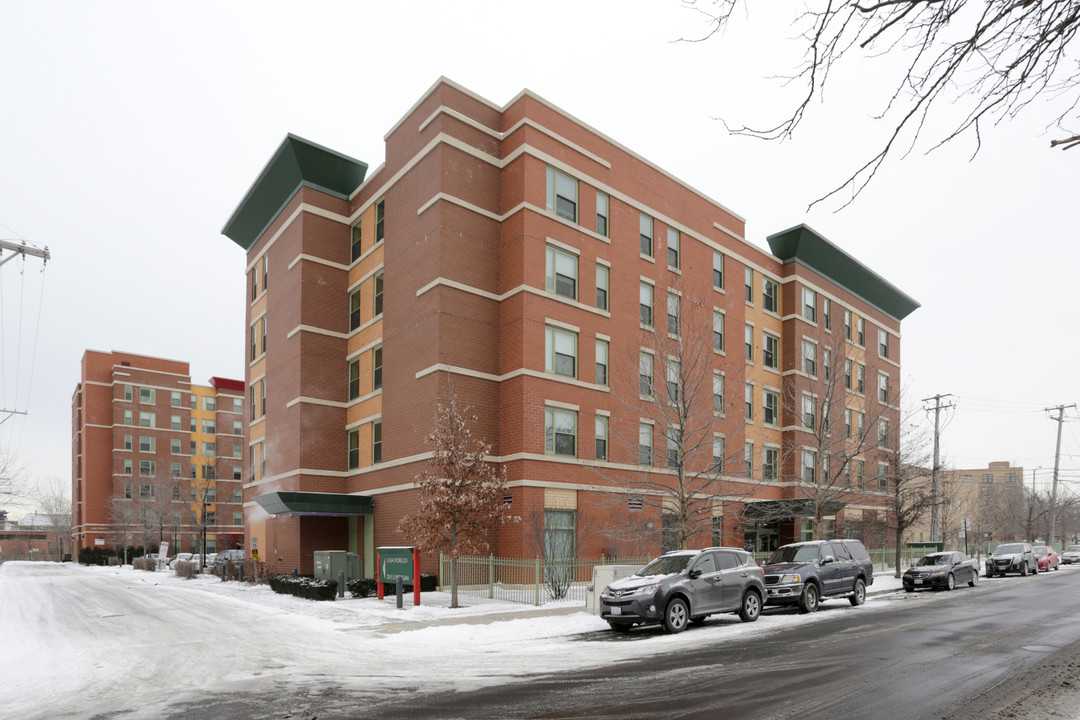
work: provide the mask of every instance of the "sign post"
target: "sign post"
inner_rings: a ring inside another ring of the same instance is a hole
[[[412,584],[414,591],[414,606],[420,606],[420,566],[419,549],[412,546],[401,546],[399,547],[376,547],[377,578],[377,599],[383,599],[385,594],[384,584],[390,584],[395,585],[399,579],[404,584]]]

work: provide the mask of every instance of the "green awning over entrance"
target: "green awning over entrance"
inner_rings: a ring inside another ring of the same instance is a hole
[[[744,507],[744,518],[748,521],[762,520],[767,521],[790,518],[814,516],[814,504],[812,500],[806,499],[785,499],[787,500],[764,501],[749,503]],[[835,501],[824,502],[823,517],[833,516],[844,507],[846,503]]]
[[[365,515],[373,515],[374,509],[373,498],[365,496],[330,493],[298,492],[274,492],[255,497],[255,501],[270,515],[281,515],[286,514],[346,517]]]

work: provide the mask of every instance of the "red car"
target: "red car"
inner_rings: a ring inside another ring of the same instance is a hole
[[[1037,557],[1038,567],[1040,572],[1044,572],[1052,569],[1058,571],[1060,560],[1059,555],[1051,547],[1043,545],[1044,546],[1033,546],[1032,550]]]

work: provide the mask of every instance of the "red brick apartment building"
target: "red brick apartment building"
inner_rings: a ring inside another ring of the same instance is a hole
[[[81,378],[72,399],[72,530],[74,554],[86,547],[156,546],[162,541],[170,541],[171,553],[181,551],[201,552],[204,527],[208,552],[237,547],[243,540],[242,505],[244,453],[243,418],[245,387],[242,381],[213,377],[208,386],[192,385],[188,363],[122,352],[85,351],[82,361]]]
[[[829,460],[814,450],[801,421],[821,411],[823,377],[841,377],[850,391],[827,407],[837,429],[871,419],[884,432],[897,426],[901,320],[919,305],[808,227],[799,226],[769,237],[770,254],[744,240],[744,218],[527,90],[502,107],[442,78],[385,135],[385,162],[368,174],[367,164],[289,134],[243,198],[222,232],[247,251],[249,344],[247,428],[251,474],[244,491],[245,532],[264,559],[281,568],[311,572],[315,550],[346,549],[362,553],[370,571],[375,545],[402,544],[396,525],[418,502],[412,480],[426,467],[435,402],[454,394],[479,418],[473,433],[491,443],[492,460],[508,470],[507,512],[522,520],[505,525],[494,539],[494,554],[531,557],[557,533],[569,537],[577,557],[656,553],[668,542],[669,505],[658,485],[672,480],[665,441],[674,430],[657,419],[653,381],[662,393],[674,365],[694,367],[705,380],[708,407],[706,464],[717,469],[713,493],[698,493],[713,518],[709,530],[695,533],[690,544],[747,544],[763,550],[810,533],[802,485]],[[878,518],[886,499],[871,479],[882,452],[875,448],[862,455],[844,497],[829,505],[828,532],[855,534]],[[657,349],[671,339],[702,344],[676,363]]]

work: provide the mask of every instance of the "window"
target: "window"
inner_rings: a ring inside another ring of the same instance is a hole
[[[878,333],[879,337],[878,342],[878,355],[883,358],[888,358],[888,334],[885,329],[879,328]]]
[[[745,353],[745,360],[748,362],[753,362],[753,325],[747,324],[745,327],[744,335]]]
[[[851,311],[844,309],[844,325],[845,337],[849,342],[852,338],[852,316]]]
[[[640,254],[650,257],[653,257],[653,236],[654,222],[652,217],[641,212],[639,220],[640,242]]]
[[[860,347],[865,345],[865,320],[861,317],[856,317],[857,339],[857,343]]]
[[[609,310],[609,278],[610,272],[607,266],[599,264],[596,267],[596,307],[601,310]]]
[[[151,460],[140,460],[139,465],[140,471],[140,475],[148,477],[156,475],[156,462]]]
[[[155,420],[155,413],[147,412],[139,412],[139,425],[143,427],[149,427],[151,428],[156,427]]]
[[[679,403],[681,399],[681,387],[682,383],[680,362],[669,358],[666,364],[666,385],[668,402],[674,405]]]
[[[885,418],[880,418],[878,422],[878,434],[877,443],[879,448],[888,448],[888,420]]]
[[[762,474],[764,481],[775,481],[778,479],[779,461],[779,451],[775,448],[765,446],[763,456],[763,470]]]
[[[803,301],[803,317],[810,322],[816,322],[816,292],[805,287],[802,289]]]
[[[605,461],[608,460],[608,417],[601,415],[596,415],[595,420],[595,456],[597,460]]]
[[[822,319],[825,330],[831,330],[831,300],[828,298],[823,298],[822,303]]]
[[[678,337],[680,326],[680,299],[677,294],[669,292],[667,300],[667,331],[669,335]]]
[[[355,330],[361,326],[361,290],[358,288],[350,294],[350,319],[349,330]],[[255,330],[252,326],[252,355],[254,359],[255,345]]]
[[[639,423],[638,460],[638,465],[651,466],[652,462],[653,429],[651,424],[646,423]]]
[[[713,315],[713,349],[717,352],[724,352],[724,314],[718,310],[714,310]]]
[[[607,341],[596,339],[595,380],[597,384],[606,386],[608,383],[608,352],[609,346]]]
[[[374,316],[380,316],[383,312],[383,298],[384,280],[383,273],[379,272],[374,277],[374,296],[373,300],[374,312]]]
[[[216,457],[216,443],[212,442],[202,442],[202,455],[206,457]]]
[[[213,480],[217,480],[216,470],[216,466],[210,465],[204,467],[204,479]],[[216,490],[211,489],[210,492],[214,493],[216,498]]]
[[[713,251],[713,285],[715,289],[723,290],[724,286],[724,255],[718,251]]]
[[[851,390],[853,386],[853,361],[848,357],[845,361],[845,387],[847,390]]]
[[[194,433],[197,432],[197,420],[194,416],[189,419],[189,426],[190,432]]]
[[[984,484],[989,484],[993,482],[993,474],[989,473],[982,474],[982,480]]]
[[[189,454],[193,456],[197,454],[197,442],[193,440],[189,442]],[[191,421],[194,422],[194,420]]]
[[[372,461],[374,465],[382,462],[382,425],[381,420],[372,423]]]
[[[234,489],[232,495],[232,502],[237,503],[242,502],[242,489]]]
[[[372,367],[373,390],[378,390],[382,388],[383,380],[382,376],[383,370],[383,349],[380,344],[373,349]]]
[[[123,385],[123,399],[126,401],[131,401],[133,398],[133,389],[131,385]]]
[[[884,374],[879,374],[878,379],[878,398],[880,403],[885,404],[888,402],[889,393],[888,390],[888,376]]]
[[[251,271],[251,298],[253,302],[258,296],[258,267],[254,266]]]
[[[257,356],[257,352],[256,331],[255,325],[250,326],[250,360],[254,361]]]
[[[216,525],[216,511],[206,511],[204,518],[204,524],[207,526],[212,526]],[[207,548],[209,552],[211,546],[211,542],[214,542],[216,546],[216,541],[212,541],[208,539],[207,542]]]
[[[348,367],[349,377],[349,400],[356,400],[360,395],[360,382],[359,359],[350,360]]]
[[[680,232],[670,227],[667,230],[667,264],[669,268],[676,269],[680,268]]]
[[[763,347],[762,360],[765,367],[770,369],[777,370],[779,361],[779,337],[767,333],[763,333]]]
[[[814,451],[802,450],[802,481],[808,483],[815,483],[816,479],[816,454]]]
[[[268,254],[264,254],[262,259],[263,273],[263,289],[264,291],[268,289],[269,265],[269,261]]]
[[[182,466],[180,462],[171,462],[171,478],[177,479],[181,477],[182,473]],[[172,494],[174,500],[179,500],[179,487],[174,485]]]
[[[180,407],[182,402],[181,393],[178,391],[171,391],[171,407]]]
[[[845,408],[845,439],[852,439],[852,421],[853,411],[849,408]]]
[[[266,389],[267,385],[267,381],[264,379],[260,381],[261,399],[261,411],[263,416],[265,416],[267,407],[266,399],[267,393]]]
[[[124,417],[123,424],[126,425],[133,425],[133,411],[129,410],[123,410],[123,419]]]
[[[856,467],[857,485],[858,489],[863,490],[865,482],[864,467],[864,461],[858,459],[855,463]]]
[[[712,459],[711,472],[718,474],[723,473],[724,459],[724,437],[720,435],[714,435],[712,443]]]
[[[857,391],[860,395],[865,393],[865,367],[860,364],[856,364]]]
[[[125,434],[124,437],[123,448],[126,450],[131,450],[133,445],[132,434]]]
[[[652,354],[644,352],[639,352],[639,394],[645,398],[653,398],[654,359]]]
[[[805,374],[812,376],[816,376],[816,353],[817,345],[810,341],[802,340],[802,351],[803,365],[802,369]]]
[[[385,199],[380,199],[375,206],[375,242],[377,243],[383,241],[385,234]]]
[[[748,442],[744,444],[744,451],[743,455],[744,461],[744,473],[746,478],[752,478],[754,468],[753,464],[754,450],[754,446],[752,442]]]
[[[545,558],[553,564],[549,566],[548,573],[568,573],[567,563],[576,557],[575,542],[576,531],[575,518],[575,510],[544,509],[544,544]]]
[[[232,435],[243,435],[242,420],[234,420],[232,427]]]
[[[607,194],[598,190],[596,198],[596,232],[601,235],[606,237],[609,233],[609,198]]]
[[[720,373],[714,373],[712,382],[713,400],[713,407],[714,415],[724,415],[724,376]]]
[[[189,403],[191,409],[197,409],[198,405],[197,404],[198,398],[195,394],[191,394],[189,398],[190,402]]]
[[[667,451],[666,460],[666,464],[669,469],[678,469],[681,457],[680,447],[681,437],[681,429],[677,426],[668,426],[666,433]]]
[[[779,421],[779,395],[776,391],[768,390],[763,390],[763,422],[768,425],[778,425]]]
[[[235,466],[233,469],[233,480],[238,481],[242,481],[242,470],[241,466]],[[234,493],[234,502],[239,502],[242,500],[239,499],[241,491],[237,489]]]
[[[745,419],[749,422],[753,422],[753,386],[751,383],[747,383],[744,388]]]
[[[156,394],[154,389],[150,388],[139,388],[139,400],[140,404],[155,404],[155,398]]]
[[[242,412],[243,407],[243,403],[242,399],[238,397],[233,397],[233,408],[232,412],[238,413]]]
[[[139,452],[152,453],[156,452],[156,439],[152,436],[140,436],[139,445]]]
[[[802,415],[804,427],[812,430],[816,428],[816,404],[814,398],[810,395],[803,394],[802,399]]]
[[[348,445],[347,458],[347,466],[349,470],[358,468],[360,463],[359,456],[359,432],[356,428],[348,431],[347,440]]]
[[[744,267],[745,302],[753,304],[753,270],[749,267]]]
[[[545,372],[576,378],[577,335],[570,331],[548,326],[546,330],[545,343]]]
[[[233,517],[232,524],[238,526],[243,524],[242,517],[242,512],[238,511],[233,511]]]
[[[647,283],[641,282],[639,292],[640,316],[640,323],[645,326],[652,327],[653,323],[653,287]]]
[[[261,321],[261,349],[264,354],[267,349],[267,340],[268,320],[266,316],[264,316]]]
[[[233,443],[232,446],[232,455],[231,455],[234,459],[238,459],[242,458],[242,448],[240,443]]]
[[[823,377],[827,380],[831,380],[832,352],[830,348],[825,348],[823,351],[823,363],[822,361]]]
[[[125,459],[123,462],[123,474],[128,475],[132,474],[132,459]],[[130,497],[129,493],[126,497]]]
[[[1006,473],[1005,478],[1005,483],[1016,483],[1016,473]]]
[[[577,412],[570,410],[547,407],[545,411],[545,452],[551,454],[576,457],[576,430]]]
[[[362,254],[362,232],[361,223],[357,222],[351,229],[350,261],[354,262],[360,258]]]
[[[778,296],[778,284],[773,280],[763,277],[762,287],[763,289],[763,306],[764,310],[772,312],[778,312],[779,305]]]
[[[549,245],[546,250],[546,290],[573,300],[577,300],[578,259],[576,255]]]
[[[888,465],[884,463],[878,463],[878,470],[877,478],[878,482],[878,488],[881,490],[886,490],[888,486],[887,478],[888,474]]]
[[[250,389],[250,418],[252,421],[256,419],[256,390],[253,385]]]
[[[216,420],[212,419],[202,419],[202,432],[205,434],[216,434]]]
[[[577,222],[578,186],[577,180],[553,168],[547,167],[547,210],[554,212],[559,216],[572,222]]]
[[[148,484],[140,484],[140,497],[149,499],[150,498],[154,498],[156,494],[154,485]]]

